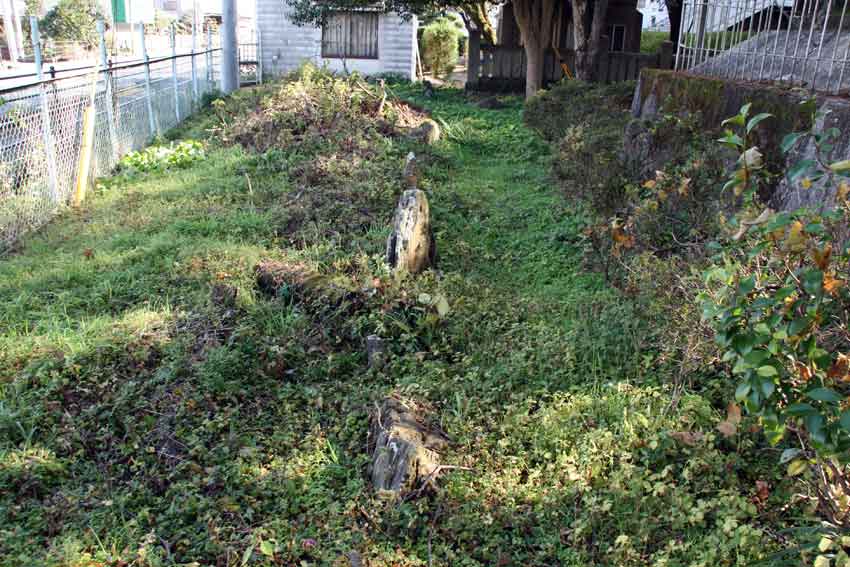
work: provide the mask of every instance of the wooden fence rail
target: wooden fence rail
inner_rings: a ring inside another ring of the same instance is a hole
[[[526,62],[524,48],[515,46],[481,45],[479,32],[471,32],[469,43],[469,58],[467,70],[467,89],[471,90],[522,91],[525,86]],[[670,42],[665,42],[658,53],[652,54],[624,52],[601,52],[597,61],[596,80],[607,83],[637,79],[642,68],[662,68],[669,69],[673,67],[674,45]],[[545,54],[543,82],[545,86],[560,81],[565,75],[553,49],[548,49]],[[574,73],[575,65],[575,51],[563,49],[559,52],[569,69]],[[607,46],[607,41],[603,37],[602,44]]]

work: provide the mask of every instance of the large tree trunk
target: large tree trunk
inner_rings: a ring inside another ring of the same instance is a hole
[[[559,0],[512,0],[516,20],[522,36],[526,59],[526,97],[532,97],[542,86],[544,66],[545,49],[551,45],[555,10]]]
[[[574,34],[576,45],[576,78],[583,80],[593,80],[596,66],[600,43],[607,13],[608,0],[596,0],[593,4],[592,17],[590,14],[591,0],[573,0],[572,4],[573,10],[572,18]]]
[[[670,28],[669,40],[677,46],[681,28],[682,10],[682,0],[665,0],[665,4],[667,9]]]
[[[482,0],[461,3],[460,5],[468,30],[470,21],[476,29],[480,31],[482,40],[486,43],[494,46],[497,42],[497,38],[495,30],[487,15],[487,2]]]
[[[527,64],[526,69],[526,98],[532,97],[542,87],[543,83],[545,52],[545,48],[532,42],[527,41],[524,46]]]

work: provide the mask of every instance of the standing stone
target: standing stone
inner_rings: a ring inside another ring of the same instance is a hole
[[[427,145],[432,145],[441,139],[441,129],[437,122],[431,119],[426,119],[420,126],[411,131],[410,135],[414,139]]]
[[[214,283],[211,288],[210,295],[211,301],[214,306],[226,308],[233,308],[235,305],[238,292],[238,288],[222,283]]]
[[[370,444],[373,448],[370,475],[375,490],[399,493],[412,490],[435,473],[439,466],[439,451],[447,445],[447,439],[443,434],[430,428],[426,425],[422,411],[415,403],[393,396],[386,398],[373,416],[370,431]]]
[[[385,342],[379,335],[368,335],[366,339],[366,346],[368,363],[368,367],[378,369],[383,367],[386,348]]]
[[[434,264],[436,253],[436,247],[430,220],[430,209],[426,194],[422,191],[416,188],[415,157],[411,152],[408,157],[404,173],[408,188],[401,196],[393,220],[393,228],[387,242],[387,263],[394,271],[418,274]]]

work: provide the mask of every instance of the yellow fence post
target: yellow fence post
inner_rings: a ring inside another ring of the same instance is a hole
[[[97,79],[98,72],[93,73],[91,92],[88,106],[85,109],[83,117],[81,149],[79,159],[77,166],[76,185],[73,201],[73,206],[78,207],[83,202],[89,183],[92,159],[94,141],[95,119],[96,115],[95,102]]]

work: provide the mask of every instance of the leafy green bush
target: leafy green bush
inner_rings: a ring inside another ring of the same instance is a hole
[[[130,172],[146,172],[162,170],[173,168],[184,168],[199,160],[203,159],[205,155],[204,145],[200,142],[195,140],[185,140],[178,143],[172,143],[168,145],[154,145],[139,151],[129,153],[120,160],[119,169]]]
[[[202,95],[200,103],[201,108],[206,108],[210,106],[215,101],[223,97],[223,92],[218,89],[214,89],[214,90],[206,92]]]
[[[55,40],[80,42],[92,48],[98,44],[98,35],[96,29],[96,20],[105,18],[98,4],[92,0],[60,0],[44,17],[40,23],[40,28],[46,37]]]
[[[556,142],[562,138],[571,127],[589,123],[595,128],[606,129],[611,128],[618,129],[622,139],[622,130],[628,121],[631,101],[635,86],[633,81],[605,84],[592,83],[575,80],[565,80],[548,89],[539,91],[535,96],[526,102],[523,114],[523,122],[549,142]],[[621,138],[608,149],[619,152],[621,144]]]
[[[649,31],[645,30],[641,32],[640,49],[642,53],[649,53],[651,54],[658,53],[663,43],[669,39],[669,33],[664,31]]]
[[[721,230],[720,219],[721,212],[734,210],[735,200],[722,192],[716,181],[723,178],[725,167],[724,154],[714,148],[702,148],[695,132],[690,148],[690,154],[681,163],[673,162],[667,164],[663,170],[657,170],[652,178],[643,182],[636,193],[635,203],[626,221],[639,249],[652,251],[662,256],[674,253],[683,253],[693,257],[702,253],[695,247],[700,247],[717,236]]]
[[[729,244],[721,250],[705,276],[708,289],[702,296],[705,318],[714,324],[717,342],[738,381],[735,397],[762,425],[769,441],[775,445],[791,440],[780,458],[790,476],[801,475],[813,487],[809,495],[825,518],[834,526],[850,527],[850,511],[846,505],[850,494],[850,410],[846,407],[850,378],[850,333],[847,329],[847,308],[850,298],[846,284],[850,279],[850,252],[845,233],[850,217],[850,161],[828,163],[833,141],[842,134],[835,129],[790,134],[782,144],[787,152],[802,140],[814,140],[818,158],[797,163],[789,169],[788,180],[805,188],[819,180],[833,190],[836,208],[823,213],[804,209],[776,214],[759,203],[757,187],[765,173],[761,152],[749,139],[757,124],[771,117],[767,113],[749,117],[750,105],[745,105],[738,114],[723,123],[731,127],[721,141],[741,152],[738,164],[725,188],[744,197],[747,205],[735,223],[739,228]],[[821,122],[817,114],[812,123]]]
[[[614,215],[626,201],[625,196],[628,180],[619,164],[618,140],[621,136],[621,130],[615,127],[609,128],[582,123],[569,128],[558,145],[554,166],[555,174],[561,181],[568,194],[588,202],[596,213],[606,216]]]
[[[526,103],[523,116],[524,122],[546,140],[558,144],[554,162],[554,171],[568,195],[590,202],[593,210],[608,217],[623,201],[626,179],[619,164],[623,130],[629,118],[628,103],[634,84],[600,85],[578,81],[565,81],[546,91],[542,91]]]
[[[32,448],[21,450],[16,449],[10,450],[0,449],[0,489],[11,491],[24,491],[36,494],[44,492],[47,487],[60,481],[66,473],[65,465],[52,451],[41,448]]]
[[[422,53],[425,64],[437,75],[448,75],[453,70],[458,58],[458,44],[461,33],[454,21],[448,18],[440,18],[424,28],[422,36]]]

